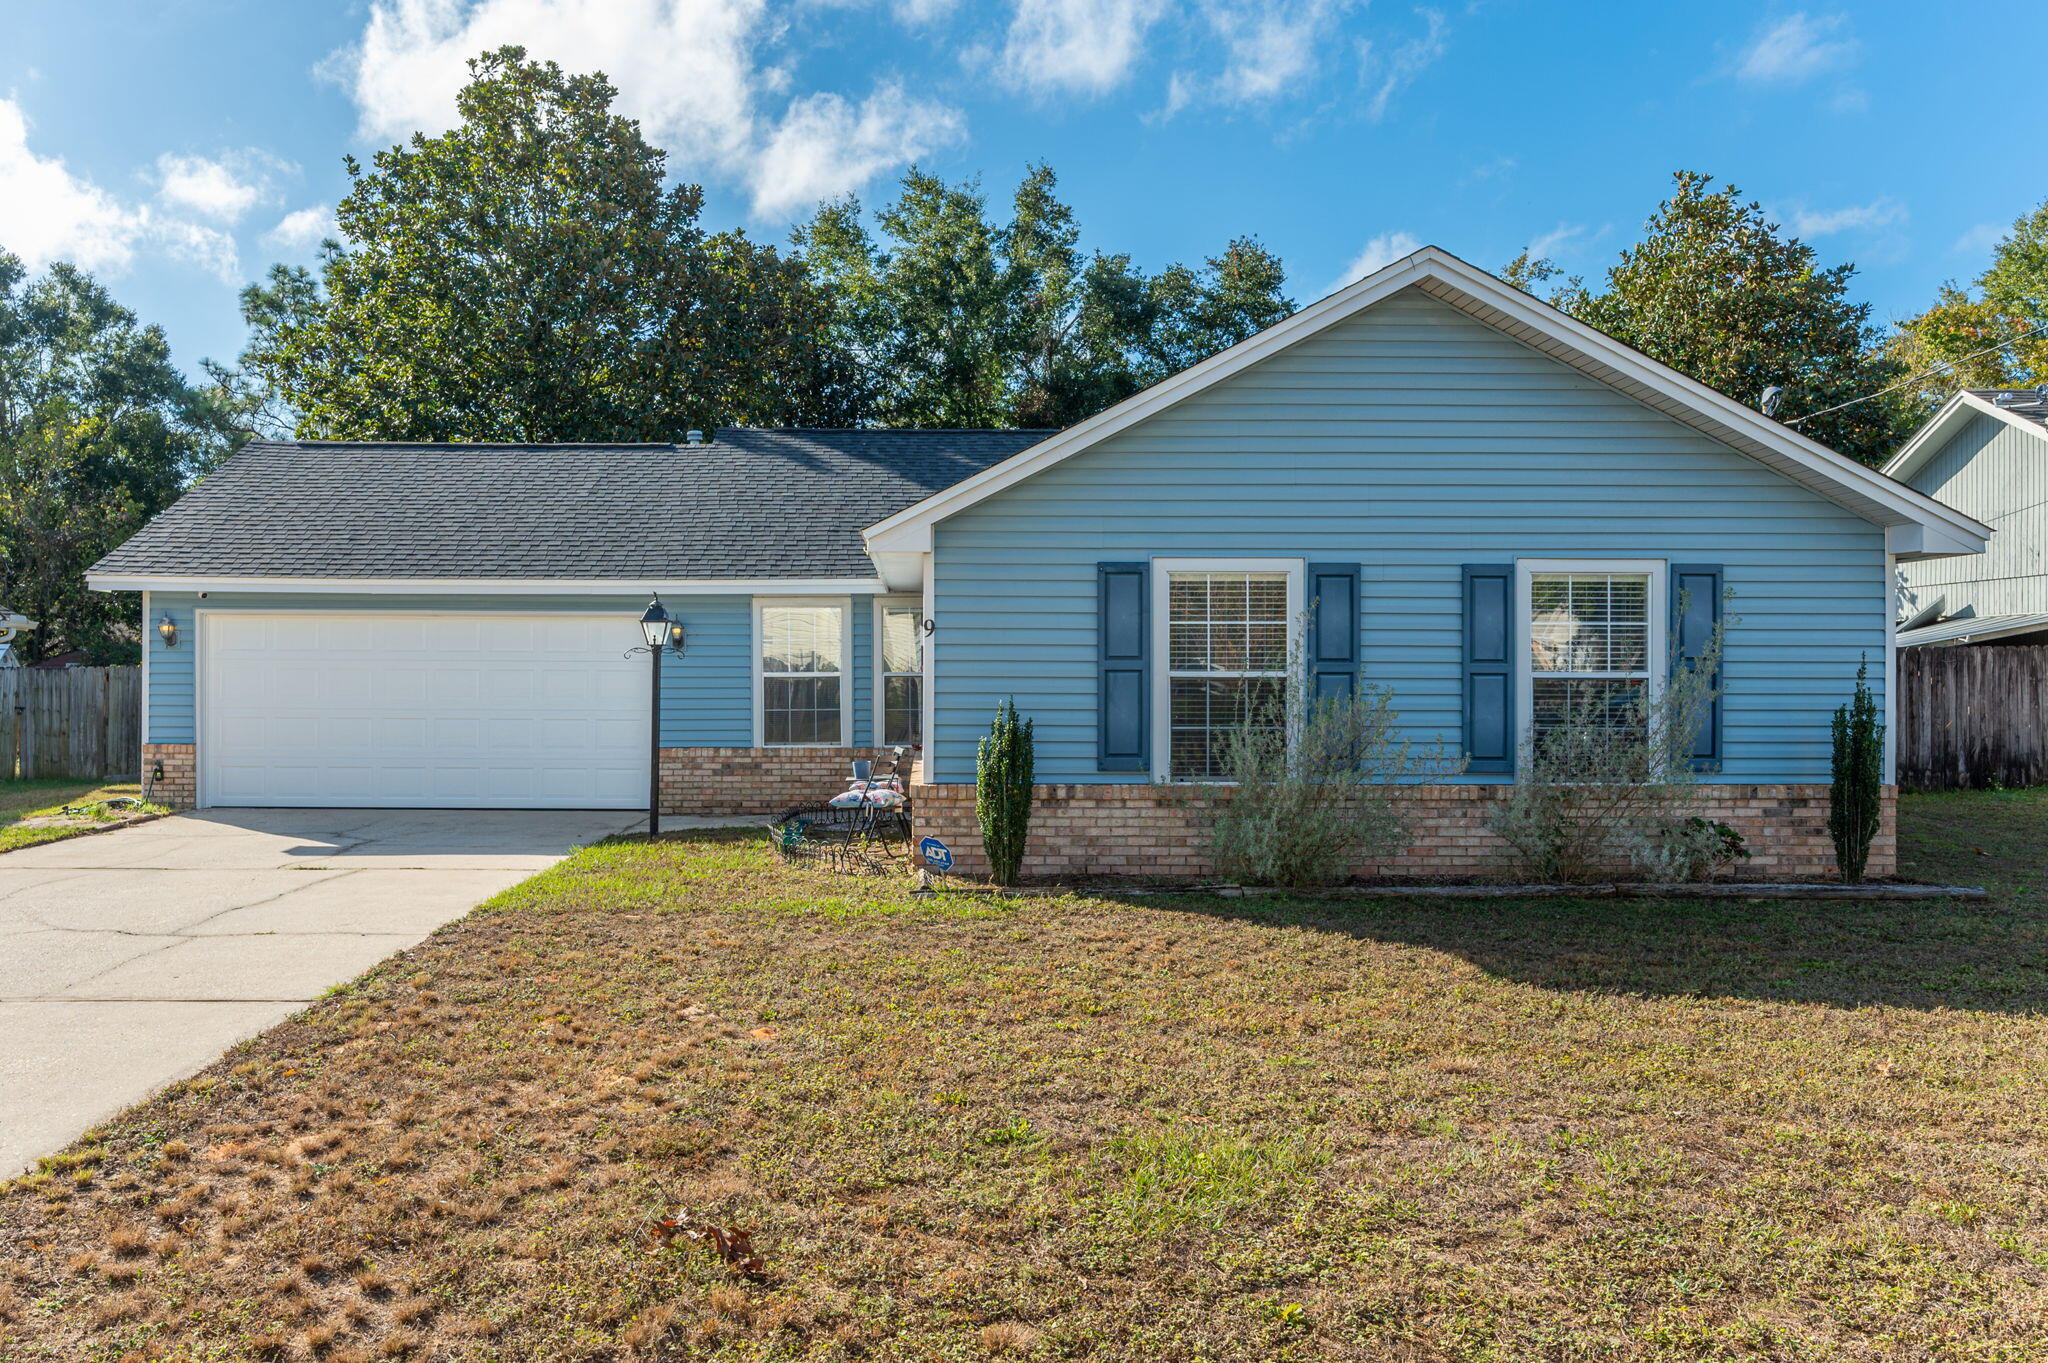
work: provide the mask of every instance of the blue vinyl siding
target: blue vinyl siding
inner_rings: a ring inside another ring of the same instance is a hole
[[[383,610],[450,611],[469,613],[588,612],[618,617],[621,652],[639,644],[637,620],[646,603],[643,595],[623,598],[524,596],[439,596],[305,593],[294,594],[214,592],[202,603],[191,593],[154,593],[151,598],[150,659],[147,742],[195,742],[195,663],[199,649],[196,609],[371,612]],[[685,627],[688,639],[683,657],[663,660],[663,743],[667,746],[750,746],[753,742],[752,687],[752,598],[745,596],[687,595],[666,602]],[[854,688],[858,698],[872,670],[871,649],[862,652],[860,618],[869,598],[855,598]],[[168,612],[180,628],[177,648],[166,648],[154,632],[154,621]]]
[[[1391,688],[1412,738],[1456,742],[1461,716],[1460,565],[1532,558],[1645,558],[1725,566],[1728,590],[1723,782],[1805,782],[1827,779],[1830,718],[1867,655],[1874,685],[1882,687],[1888,605],[1883,530],[1701,434],[1436,301],[1412,292],[1395,297],[944,521],[936,528],[936,780],[971,781],[974,746],[1000,699],[1013,694],[1036,725],[1040,781],[1113,782],[1146,778],[1097,770],[1097,563],[1165,556],[1290,556],[1316,563],[1359,562],[1363,677]]]

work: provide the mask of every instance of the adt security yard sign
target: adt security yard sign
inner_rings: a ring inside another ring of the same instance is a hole
[[[949,871],[953,864],[953,855],[944,843],[935,837],[925,837],[920,841],[919,850],[922,858],[930,868],[942,872]]]

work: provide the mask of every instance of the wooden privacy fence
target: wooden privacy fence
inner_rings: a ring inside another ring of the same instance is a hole
[[[1896,737],[1899,785],[1906,790],[2048,785],[2048,645],[1909,647],[1898,653],[1899,700]]]
[[[94,779],[136,776],[140,759],[140,669],[132,666],[0,669],[0,775]]]

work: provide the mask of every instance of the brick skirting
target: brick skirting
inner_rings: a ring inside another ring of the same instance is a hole
[[[887,749],[842,747],[818,748],[680,747],[661,749],[661,795],[664,814],[710,816],[772,814],[799,803],[822,801],[846,789],[852,760],[867,758],[884,767],[890,758]],[[904,776],[911,775],[907,761]]]
[[[1212,874],[1202,789],[1164,784],[1120,785],[1038,785],[1022,874],[1031,878],[1194,878]],[[1716,785],[1707,787],[1706,816],[1727,822],[1743,834],[1752,857],[1730,871],[1745,878],[1812,878],[1834,874],[1833,846],[1827,832],[1827,785]],[[1486,827],[1490,816],[1509,788],[1497,785],[1447,785],[1402,788],[1398,796],[1415,804],[1410,848],[1384,863],[1362,862],[1352,868],[1354,875],[1447,879],[1499,877],[1507,873],[1506,846]],[[938,836],[953,850],[956,874],[983,877],[987,869],[974,812],[973,785],[916,785],[911,790],[918,836]],[[1886,787],[1880,832],[1870,853],[1869,875],[1890,875],[1895,869],[1896,791]]]
[[[192,808],[196,802],[196,747],[192,744],[170,743],[144,743],[141,754],[141,769],[144,781],[150,785],[150,799],[176,809]],[[154,767],[161,761],[164,775],[160,781],[149,781]]]

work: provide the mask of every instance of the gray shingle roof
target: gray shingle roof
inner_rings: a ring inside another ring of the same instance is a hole
[[[682,578],[872,577],[860,530],[1045,438],[1046,431],[782,430],[721,429],[707,445],[544,445],[299,442],[250,444],[95,566],[95,573],[372,578],[534,578],[671,580]]]
[[[2048,390],[2026,389],[1982,389],[1968,391],[1974,396],[1989,402],[2017,416],[2048,427]]]

